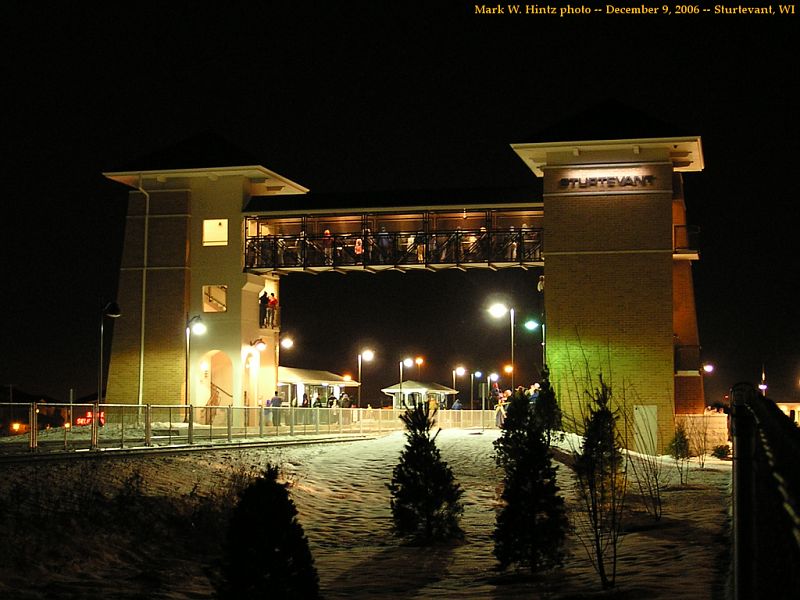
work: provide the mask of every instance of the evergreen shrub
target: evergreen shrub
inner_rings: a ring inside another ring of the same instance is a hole
[[[270,464],[262,475],[241,493],[239,501],[232,514],[228,531],[223,569],[223,583],[220,590],[220,599],[302,598],[312,600],[319,597],[319,581],[311,552],[301,524],[297,520],[297,510],[288,492],[287,485],[277,482],[278,468]]]
[[[564,543],[568,527],[563,498],[558,493],[556,478],[557,468],[553,465],[549,442],[554,413],[549,406],[546,418],[536,416],[527,398],[520,390],[511,397],[502,433],[494,443],[496,464],[504,470],[502,506],[498,512],[493,537],[495,545],[493,550],[502,571],[513,565],[536,573],[562,564],[564,556]],[[548,380],[541,391],[550,390]],[[538,402],[536,408],[537,414],[541,406]]]
[[[464,536],[459,524],[463,509],[462,499],[463,490],[456,481],[451,468],[441,457],[436,441],[439,432],[431,436],[436,409],[431,413],[428,403],[417,403],[400,417],[406,428],[406,444],[394,469],[391,482],[388,486],[391,493],[391,510],[395,534],[415,544],[426,544]]]

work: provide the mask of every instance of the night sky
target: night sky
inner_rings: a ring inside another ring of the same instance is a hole
[[[0,10],[3,80],[2,318],[0,384],[65,400],[71,387],[79,398],[96,390],[99,307],[115,294],[128,192],[100,175],[199,133],[220,133],[270,169],[318,192],[471,188],[530,185],[534,176],[508,147],[604,100],[620,101],[702,137],[707,169],[684,177],[689,222],[701,228],[700,257],[694,271],[703,358],[718,367],[706,384],[712,401],[738,380],[758,381],[763,363],[774,399],[800,399],[797,209],[794,157],[798,131],[796,87],[797,17],[667,16],[510,17],[474,15],[474,2],[259,2],[236,7],[179,1],[132,9],[5,2]],[[368,390],[397,381],[397,361],[407,354],[425,356],[422,377],[449,384],[456,363],[474,369],[498,368],[508,357],[508,322],[490,321],[483,310],[497,293],[523,311],[537,312],[536,271],[496,273],[297,275],[282,280],[284,324],[298,342],[283,364],[355,373],[358,349],[369,342],[379,359],[363,371]],[[537,335],[517,329],[519,369],[538,361]],[[534,376],[522,370],[517,383]]]

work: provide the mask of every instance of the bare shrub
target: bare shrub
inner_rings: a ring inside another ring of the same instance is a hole
[[[571,366],[572,386],[570,393],[582,399],[577,405],[579,416],[571,415],[571,424],[575,432],[583,438],[580,447],[572,449],[575,460],[573,468],[576,476],[578,494],[582,509],[574,511],[572,516],[576,534],[600,579],[602,588],[607,589],[614,587],[616,579],[618,548],[622,538],[622,525],[627,489],[627,464],[622,454],[623,443],[618,426],[621,413],[620,408],[613,397],[611,385],[605,381],[601,369],[596,381],[592,376],[590,366],[584,353],[582,370],[578,371]]]
[[[687,433],[689,440],[690,450],[690,454],[697,457],[700,468],[704,468],[706,456],[709,451],[709,418],[707,414],[694,416],[687,420],[688,429]]]
[[[623,425],[626,439],[634,439],[641,452],[627,452],[628,464],[632,472],[645,512],[657,521],[661,519],[663,505],[662,492],[669,482],[669,476],[665,468],[664,462],[658,451],[662,445],[657,423],[654,428],[648,420],[642,421],[638,429],[634,424],[635,406],[643,404],[635,390],[623,386],[622,399],[617,402],[622,405]],[[634,411],[629,410],[629,402],[633,403]]]

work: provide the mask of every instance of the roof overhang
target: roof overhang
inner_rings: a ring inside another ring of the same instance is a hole
[[[250,180],[253,185],[253,195],[304,194],[310,192],[307,188],[259,165],[245,166],[159,170],[139,171],[103,172],[104,177],[136,189],[159,189],[170,180],[204,178],[214,181],[224,177],[242,177]]]
[[[278,384],[295,384],[322,385],[348,387],[358,387],[360,384],[345,377],[331,372],[318,370],[304,369],[280,366],[278,376]]]
[[[458,394],[458,391],[449,387],[440,384],[434,383],[419,382],[411,380],[407,380],[403,382],[395,384],[386,388],[382,388],[381,391],[388,395],[390,395],[401,392],[405,394],[412,393],[430,393],[446,395]]]
[[[268,214],[273,217],[283,217],[319,215],[331,216],[361,214],[387,214],[400,215],[405,213],[412,214],[427,212],[449,212],[458,213],[476,211],[484,211],[488,208],[499,211],[506,210],[543,210],[543,201],[538,198],[534,201],[521,203],[507,203],[455,204],[437,204],[384,207],[367,207],[367,206],[344,208],[329,207],[323,208],[288,209],[276,210],[244,210],[243,215],[254,216]]]
[[[543,177],[544,173],[543,167],[560,165],[589,164],[596,161],[605,162],[648,162],[652,160],[671,160],[675,171],[683,172],[702,171],[704,167],[701,139],[698,135],[688,137],[624,139],[620,140],[596,140],[511,144],[512,148],[532,171],[539,177]]]

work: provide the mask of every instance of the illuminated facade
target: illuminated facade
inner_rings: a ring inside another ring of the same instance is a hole
[[[691,262],[698,258],[686,220],[681,173],[702,170],[704,161],[699,137],[524,144],[513,145],[515,151],[536,174],[544,178],[545,229],[547,233],[545,306],[547,327],[547,356],[560,402],[568,416],[579,418],[587,374],[597,386],[601,371],[618,402],[624,402],[628,444],[643,450],[656,446],[662,449],[672,436],[675,413],[701,413],[705,406],[691,268]]]
[[[700,138],[648,139],[513,145],[515,151],[544,183],[543,197],[527,190],[399,195],[366,204],[357,195],[317,197],[302,186],[260,166],[247,166],[114,172],[105,175],[131,188],[118,299],[128,318],[116,322],[106,401],[139,404],[182,404],[184,400],[202,407],[213,397],[221,405],[255,406],[271,396],[278,382],[280,312],[265,326],[259,295],[279,292],[280,277],[298,272],[469,269],[544,268],[548,360],[562,401],[570,411],[569,374],[584,359],[594,370],[609,364],[613,383],[624,383],[630,394],[631,421],[639,428],[657,423],[661,438],[671,434],[674,412],[700,412],[704,407],[697,328],[692,287],[691,261],[696,258],[686,223],[680,172],[702,170]],[[208,327],[206,336],[188,334],[186,324],[199,315]]]

